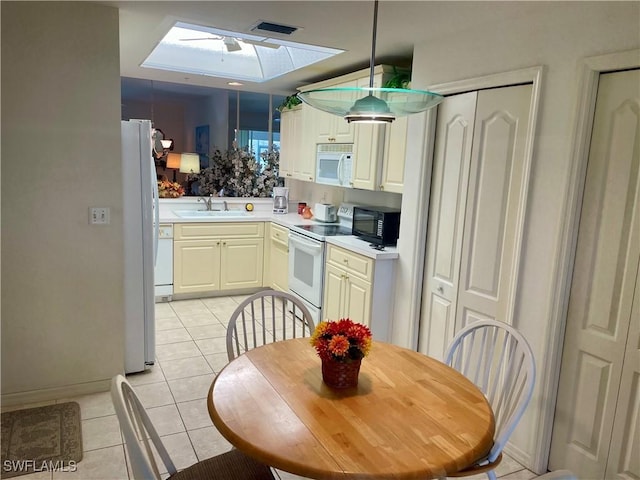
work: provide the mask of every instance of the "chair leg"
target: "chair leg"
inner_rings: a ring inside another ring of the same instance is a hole
[[[495,472],[495,470],[489,470],[491,471],[487,471],[486,474],[489,480],[496,480],[497,478]]]

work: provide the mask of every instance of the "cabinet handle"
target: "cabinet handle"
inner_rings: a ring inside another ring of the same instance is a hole
[[[227,242],[223,242],[223,246],[226,246],[227,244]]]
[[[348,259],[346,258],[344,258],[343,261],[344,263],[348,263]]]
[[[312,181],[313,181],[313,177],[309,177],[309,180]]]
[[[380,190],[384,190],[384,185],[380,185],[379,188]]]
[[[219,241],[215,244],[219,246],[220,245],[220,241]]]

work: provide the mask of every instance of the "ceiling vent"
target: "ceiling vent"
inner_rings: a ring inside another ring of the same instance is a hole
[[[285,35],[290,35],[299,29],[298,27],[289,26],[265,21],[261,21],[251,28],[252,31],[263,31]]]

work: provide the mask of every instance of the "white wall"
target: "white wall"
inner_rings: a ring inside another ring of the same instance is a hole
[[[564,286],[558,284],[558,257],[567,219],[565,210],[570,168],[570,137],[576,121],[572,118],[577,98],[577,63],[585,57],[640,47],[640,2],[504,2],[434,3],[434,22],[442,24],[452,23],[470,16],[478,19],[474,28],[452,35],[432,38],[428,44],[415,45],[412,87],[420,88],[540,65],[544,67],[544,75],[525,225],[520,282],[514,322],[531,343],[536,358],[539,375],[532,405],[513,438],[512,449],[527,466],[546,467],[546,440],[540,437],[542,415],[553,410],[554,397],[542,394],[544,379],[557,365],[549,365],[548,335],[562,334],[556,327],[561,320],[553,317],[555,299]],[[414,300],[409,287],[422,264],[412,256],[413,251],[424,251],[420,233],[427,225],[419,194],[405,189],[419,185],[418,172],[428,172],[429,156],[421,153],[424,146],[419,135],[413,135],[407,159],[400,251],[399,289],[394,318],[394,342],[412,347],[416,339],[418,318],[410,315],[410,306]],[[410,128],[419,131],[425,118],[417,116],[410,121]],[[415,222],[404,221],[412,214]]]
[[[2,402],[7,403],[108,388],[109,377],[123,370],[124,342],[123,308],[122,177],[120,146],[119,14],[116,9],[89,3],[3,2],[1,6],[2,185]],[[111,224],[106,226],[89,226],[89,206],[103,206],[111,208]]]

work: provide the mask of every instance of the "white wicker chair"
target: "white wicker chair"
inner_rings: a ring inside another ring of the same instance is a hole
[[[134,480],[161,480],[161,473],[169,472],[169,479],[176,480],[273,480],[274,478],[270,468],[234,449],[226,453],[201,461],[178,472],[145,410],[130,384],[121,374],[112,378],[111,389],[111,396],[125,441]],[[159,469],[156,459],[156,454],[164,466],[164,472]]]
[[[531,348],[521,334],[514,328],[502,322],[490,320],[484,320],[470,324],[457,333],[448,348],[445,357],[445,363],[462,373],[484,393],[492,408],[496,423],[494,443],[488,455],[473,466],[458,473],[448,475],[455,477],[486,473],[490,480],[495,480],[496,476],[493,470],[501,461],[503,449],[530,401],[535,381],[535,364]]]
[[[291,338],[306,337],[311,335],[315,328],[310,312],[300,300],[291,294],[274,290],[267,290],[256,293],[245,299],[234,311],[228,323],[226,339],[227,350],[229,362],[237,356],[253,348],[270,343]]]

